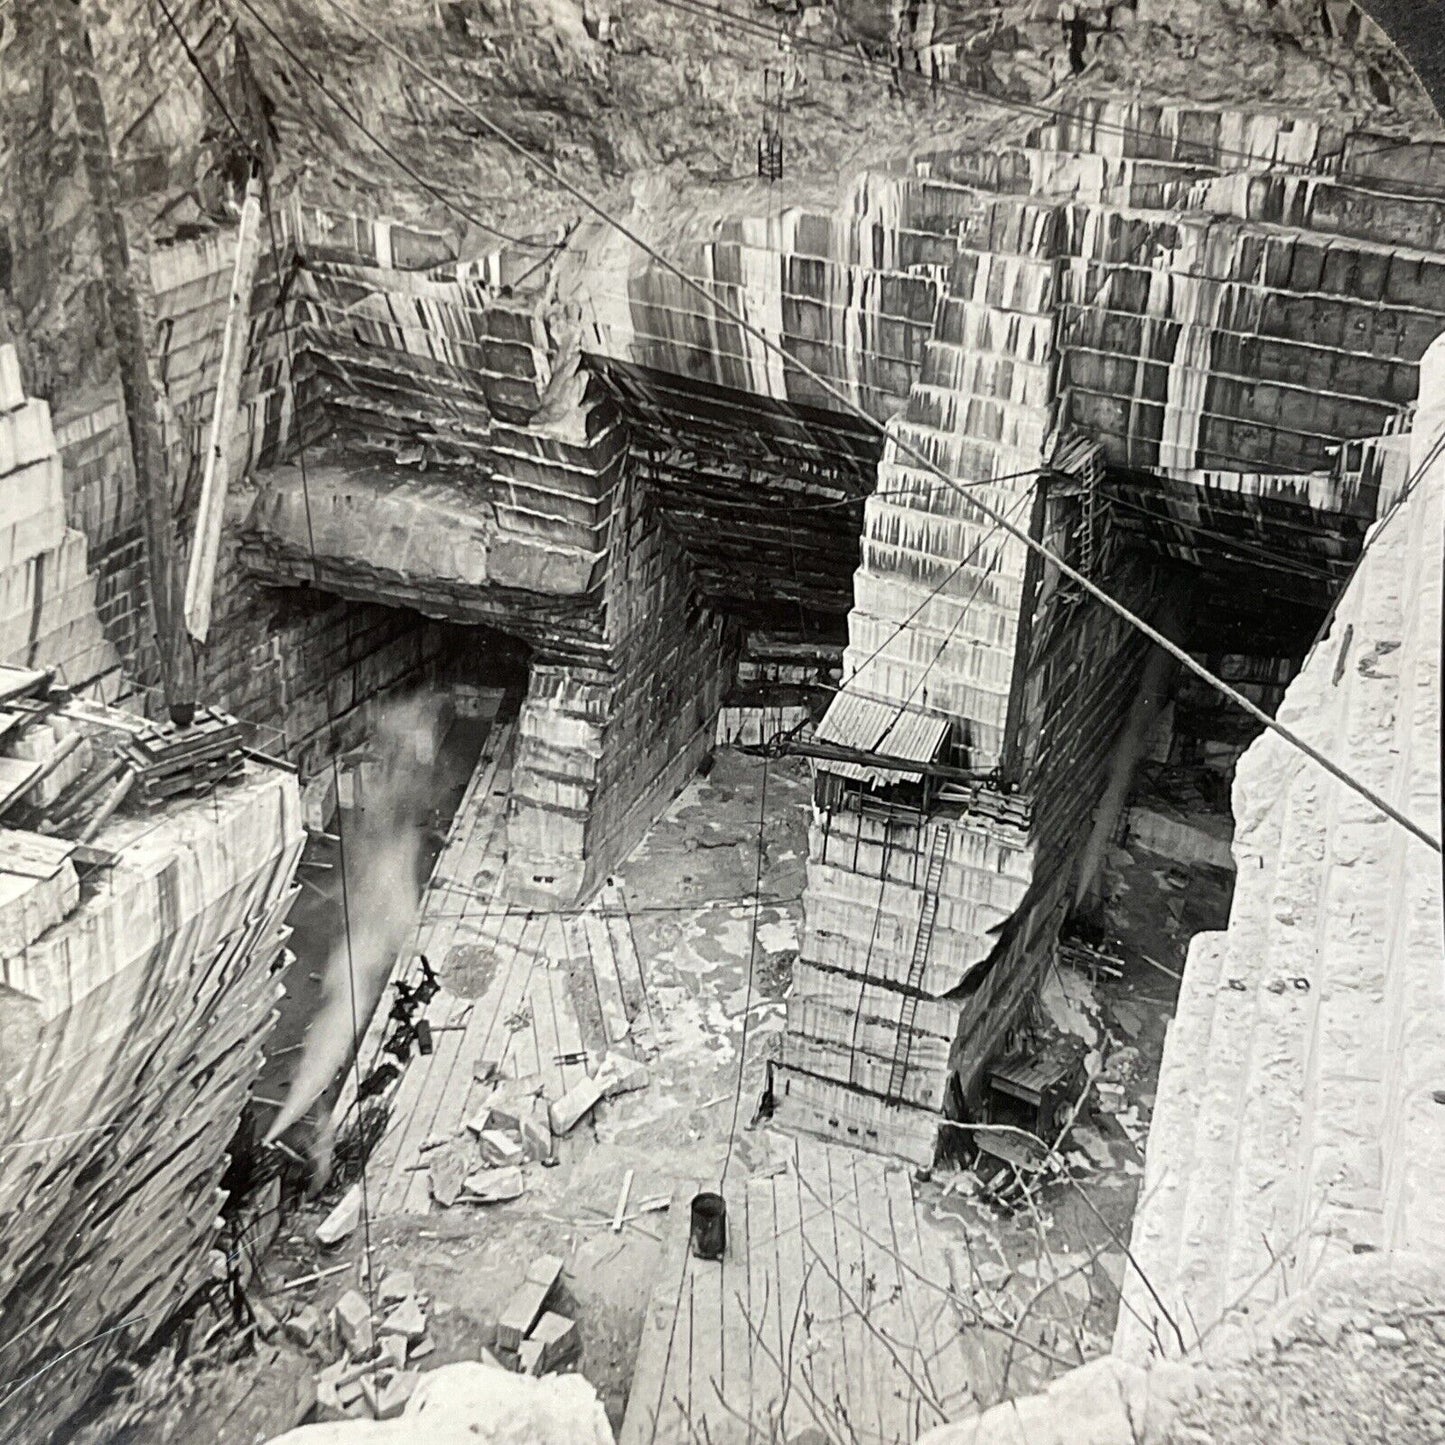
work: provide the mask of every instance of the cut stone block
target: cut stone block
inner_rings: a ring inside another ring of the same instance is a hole
[[[520,1197],[525,1191],[525,1182],[520,1168],[514,1166],[500,1169],[482,1171],[468,1176],[464,1181],[462,1197],[469,1203],[493,1203],[504,1202]]]
[[[362,1203],[362,1193],[360,1184],[352,1186],[317,1228],[315,1237],[321,1244],[329,1246],[338,1243],[351,1234],[359,1223]]]
[[[364,1376],[360,1382],[362,1393],[373,1416],[378,1420],[386,1420],[400,1417],[420,1378],[419,1373],[402,1371],[388,1377],[382,1374]]]
[[[577,1353],[580,1348],[580,1339],[575,1321],[553,1312],[547,1312],[542,1315],[520,1348],[519,1353],[523,1373],[540,1375],[556,1367]]]
[[[308,1348],[315,1340],[321,1328],[321,1318],[315,1306],[307,1304],[286,1320],[284,1327],[286,1332],[301,1348]]]
[[[441,1207],[449,1207],[456,1202],[464,1186],[468,1167],[467,1161],[457,1149],[445,1148],[438,1151],[432,1159],[429,1168],[429,1184],[432,1197]]]
[[[614,1052],[608,1054],[599,1069],[594,1081],[600,1089],[603,1098],[612,1098],[624,1093],[636,1091],[646,1087],[650,1081],[650,1073],[647,1066],[622,1054]]]
[[[480,1149],[484,1162],[493,1167],[505,1167],[522,1164],[525,1156],[521,1145],[514,1139],[500,1130],[490,1128],[482,1130],[478,1137]]]
[[[374,1348],[374,1338],[369,1308],[365,1299],[356,1290],[348,1290],[338,1299],[334,1308],[334,1316],[339,1336],[352,1355],[359,1356],[367,1354]]]
[[[593,1109],[603,1096],[602,1091],[595,1079],[585,1079],[550,1107],[549,1117],[553,1134],[561,1136],[566,1134],[586,1115]]]
[[[500,1350],[519,1352],[523,1340],[529,1335],[545,1307],[548,1298],[562,1272],[563,1261],[555,1255],[541,1255],[533,1261],[522,1284],[508,1302],[497,1323],[497,1345]]]
[[[426,1332],[426,1315],[416,1300],[412,1298],[402,1302],[385,1317],[380,1328],[382,1332],[401,1334],[410,1342],[420,1340]]]

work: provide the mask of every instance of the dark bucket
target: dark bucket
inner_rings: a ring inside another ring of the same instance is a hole
[[[694,1196],[691,1205],[691,1227],[690,1242],[692,1254],[700,1259],[717,1260],[723,1257],[726,1246],[726,1206],[721,1194],[703,1192]]]

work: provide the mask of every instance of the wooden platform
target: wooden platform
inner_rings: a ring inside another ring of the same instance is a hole
[[[535,914],[506,907],[495,900],[495,885],[501,873],[513,738],[511,727],[499,732],[464,799],[424,899],[415,951],[429,957],[444,986],[425,1009],[435,1044],[431,1055],[413,1054],[392,1097],[388,1128],[367,1166],[377,1216],[430,1213],[426,1142],[457,1135],[491,1090],[482,1077],[535,1079],[549,1100],[557,1100],[596,1070],[610,1043],[651,1038],[650,1016],[629,929],[608,917],[608,894],[586,913]],[[374,1060],[383,1028],[371,1039]],[[377,1021],[384,1024],[388,995]]]
[[[903,1168],[878,1157],[819,1141],[796,1139],[781,1173],[727,1180],[729,1244],[722,1263],[696,1260],[687,1249],[692,1189],[680,1191],[669,1217],[668,1243],[645,1321],[635,1377],[618,1445],[772,1445],[810,1428],[838,1445],[911,1442],[935,1424],[971,1413],[975,1388],[988,1399],[986,1365],[974,1339],[965,1331],[948,1292],[950,1276],[943,1245],[917,1213],[910,1176]]]

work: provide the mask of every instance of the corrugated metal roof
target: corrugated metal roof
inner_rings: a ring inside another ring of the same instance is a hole
[[[950,727],[949,719],[845,691],[836,694],[815,733],[814,740],[865,753],[875,753],[885,757],[928,763],[936,758]],[[873,785],[920,780],[920,772],[830,760],[820,764],[827,771]]]

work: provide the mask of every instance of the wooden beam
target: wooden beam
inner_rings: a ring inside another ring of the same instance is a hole
[[[241,214],[231,289],[201,494],[186,580],[184,611],[186,628],[198,644],[206,642],[229,480],[229,450],[239,403],[241,381],[248,354],[250,306],[259,254],[262,185],[258,174],[249,183]]]
[[[146,558],[166,702],[173,720],[189,724],[195,705],[194,659],[181,627],[179,577],[157,400],[151,383],[140,305],[130,267],[130,256],[119,208],[114,166],[104,106],[95,73],[93,54],[78,0],[51,0],[61,55],[66,62],[75,110],[77,135],[91,198],[107,304],[113,330],[137,489],[145,520]]]

